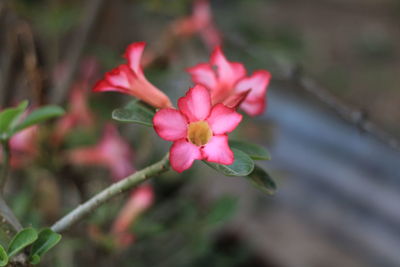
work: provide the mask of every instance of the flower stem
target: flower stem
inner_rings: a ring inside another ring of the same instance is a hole
[[[74,224],[83,218],[91,213],[97,208],[112,198],[138,185],[146,180],[151,177],[163,173],[169,169],[169,163],[168,159],[169,155],[167,154],[164,158],[157,162],[141,170],[134,173],[129,176],[118,182],[113,184],[107,188],[103,190],[70,212],[55,223],[51,228],[54,232],[62,232],[66,230]]]
[[[3,193],[7,178],[9,173],[10,165],[10,157],[11,157],[9,144],[8,141],[1,142],[3,162],[2,163],[2,168],[0,174],[0,230],[10,238],[16,233],[22,229],[22,227],[20,223],[16,217],[13,212],[8,206],[3,197]]]
[[[0,193],[2,193],[4,189],[8,175],[9,172],[10,158],[11,157],[9,144],[8,141],[3,141],[5,142],[1,142],[2,151],[3,157],[2,167],[0,175]]]

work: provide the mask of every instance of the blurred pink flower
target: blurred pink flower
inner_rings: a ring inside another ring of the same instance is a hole
[[[192,15],[179,20],[174,23],[172,27],[175,35],[190,36],[196,33],[199,33],[204,42],[207,46],[211,48],[221,44],[222,42],[221,34],[220,33],[213,22],[211,9],[210,5],[209,0],[195,0],[193,6],[193,11]]]
[[[255,71],[251,76],[246,76],[246,70],[242,63],[228,61],[219,46],[217,46],[210,57],[210,61],[206,63],[201,63],[193,67],[187,69],[194,83],[204,85],[211,93],[212,104],[222,103],[230,107],[235,108],[238,106],[251,116],[262,114],[266,106],[266,97],[267,89],[271,76],[269,72],[264,70]]]
[[[172,105],[169,98],[161,91],[148,81],[144,75],[140,62],[146,44],[143,42],[136,42],[128,46],[124,56],[128,62],[127,64],[122,64],[105,74],[105,77],[97,83],[93,89],[94,92],[116,91],[122,93],[131,95],[157,108],[171,107]]]
[[[174,142],[170,149],[170,164],[175,171],[181,172],[191,167],[195,160],[204,160],[218,163],[226,165],[232,164],[234,160],[234,155],[228,145],[228,138],[227,133],[231,132],[237,127],[243,117],[233,109],[227,107],[223,104],[218,104],[212,107],[209,91],[204,87],[199,84],[187,91],[186,95],[178,100],[178,104],[179,110],[168,108],[162,109],[157,112],[153,118],[154,128],[158,135],[163,139]]]
[[[115,126],[108,124],[105,128],[103,136],[97,145],[91,147],[72,149],[67,155],[69,162],[76,165],[102,166],[109,169],[114,180],[119,180],[134,172],[133,163],[133,154],[128,143],[120,136]]]
[[[126,203],[119,213],[112,226],[111,233],[116,237],[117,243],[121,246],[125,247],[131,244],[134,240],[134,236],[129,232],[129,228],[136,219],[145,211],[150,208],[154,201],[154,194],[153,189],[151,185],[143,185],[132,191],[131,195]]]
[[[87,94],[81,84],[76,84],[73,88],[71,92],[69,100],[69,104],[67,114],[62,117],[57,123],[55,128],[52,142],[57,145],[63,140],[68,133],[78,126],[82,126],[86,128],[90,128],[94,126],[94,116],[87,105]]]
[[[10,140],[11,161],[10,161],[12,168],[20,168],[24,166],[29,163],[32,159],[38,155],[38,126],[31,126],[14,135]],[[0,159],[2,156],[0,154]]]
[[[57,145],[61,143],[65,136],[77,126],[82,126],[86,128],[90,128],[94,126],[94,116],[88,106],[88,99],[87,90],[92,80],[96,75],[98,68],[98,64],[96,59],[90,57],[83,60],[80,69],[80,73],[78,81],[71,87],[71,91],[69,97],[67,114],[60,118],[55,128],[52,142]],[[62,64],[56,72],[57,76],[63,75]]]

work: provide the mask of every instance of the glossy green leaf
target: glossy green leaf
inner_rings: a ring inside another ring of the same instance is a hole
[[[244,142],[243,141],[231,140],[229,143],[230,147],[238,149],[245,153],[254,160],[270,160],[271,158],[269,152],[263,147],[256,144]]]
[[[10,243],[7,251],[8,255],[10,258],[15,255],[23,249],[33,243],[38,237],[36,230],[32,228],[25,228],[16,234]]]
[[[260,167],[256,165],[253,171],[248,177],[252,182],[254,186],[266,193],[270,194],[274,194],[277,188],[277,187],[275,182],[265,170]]]
[[[38,239],[33,243],[29,259],[31,264],[38,264],[40,261],[42,256],[53,247],[60,241],[62,236],[48,228],[45,228],[39,232]]]
[[[0,244],[0,267],[6,266],[8,263],[8,259],[9,259],[7,254],[4,248]]]
[[[216,201],[211,208],[211,209],[207,216],[207,220],[209,224],[213,224],[225,221],[231,218],[236,210],[237,206],[237,199],[233,197],[229,196],[223,196]]]
[[[56,117],[61,116],[65,113],[63,109],[61,107],[53,105],[47,105],[49,106],[44,106],[37,109],[31,112],[22,122],[17,125],[15,130],[14,133],[22,130],[31,126],[42,122],[49,119]]]
[[[133,100],[135,101],[132,101],[127,105],[123,108],[115,109],[112,113],[112,118],[118,121],[128,123],[134,123],[141,124],[143,125],[152,127],[153,125],[152,120],[155,113],[155,112],[145,105],[139,101],[137,100]]]
[[[204,161],[204,162],[212,168],[223,174],[227,176],[246,176],[250,174],[253,170],[254,168],[254,163],[252,159],[245,153],[241,151],[234,148],[232,148],[233,154],[234,152],[234,157],[235,159],[233,164],[229,165],[225,165]]]
[[[32,255],[29,259],[30,263],[33,265],[39,264],[41,260],[41,258],[36,254],[34,255]]]
[[[11,137],[11,133],[16,124],[23,113],[26,109],[28,105],[28,101],[23,101],[16,107],[12,108],[8,108],[0,112],[0,137],[2,140],[6,140],[10,138]]]

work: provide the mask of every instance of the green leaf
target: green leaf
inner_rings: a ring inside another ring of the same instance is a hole
[[[229,196],[224,196],[220,198],[219,198],[213,205],[210,211],[207,216],[207,220],[209,224],[215,224],[220,222],[225,221],[232,217],[237,207],[237,199],[233,197]]]
[[[8,255],[10,258],[15,255],[23,249],[33,243],[38,237],[36,230],[32,228],[25,228],[16,234],[10,243],[7,251]]]
[[[276,184],[275,182],[265,170],[260,167],[256,165],[253,171],[248,177],[252,182],[254,186],[255,186],[262,191],[269,194],[274,194],[277,188]]]
[[[53,247],[60,241],[62,236],[48,228],[42,229],[39,233],[38,239],[33,243],[30,255],[30,263],[33,264],[38,264],[40,261],[42,256]]]
[[[4,247],[0,245],[0,267],[6,266],[8,263],[8,256],[4,248],[2,248]]]
[[[61,107],[53,105],[47,105],[49,106],[44,106],[37,109],[31,112],[22,122],[17,125],[15,130],[14,133],[15,133],[31,126],[42,122],[49,119],[56,117],[61,116],[65,113],[63,109]]]
[[[0,137],[2,140],[6,140],[10,138],[12,134],[11,133],[16,124],[23,113],[26,109],[28,105],[28,101],[25,100],[20,103],[17,107],[12,108],[8,108],[0,112]]]
[[[30,263],[34,265],[38,264],[39,262],[40,264],[41,258],[36,254],[34,255],[32,255],[29,259]]]
[[[212,168],[223,174],[227,176],[246,176],[248,175],[253,171],[254,167],[254,162],[249,156],[243,152],[234,148],[232,148],[233,154],[234,152],[234,157],[235,159],[233,164],[229,165],[225,165],[204,161],[204,162]]]
[[[115,109],[112,113],[112,118],[118,121],[128,123],[134,123],[141,124],[143,125],[152,127],[153,125],[152,120],[155,113],[155,112],[142,103],[138,100],[133,100],[135,101],[132,101],[127,105],[123,108]]]
[[[244,142],[243,141],[231,140],[229,143],[230,147],[238,149],[245,153],[254,160],[270,160],[271,158],[269,152],[263,147],[256,144]]]

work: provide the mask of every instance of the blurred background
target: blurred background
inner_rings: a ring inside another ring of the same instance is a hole
[[[263,164],[279,186],[275,195],[265,195],[242,179],[223,177],[199,162],[191,170],[179,175],[171,172],[152,180],[152,204],[130,221],[127,229],[117,234],[114,227],[122,208],[127,206],[132,194],[120,197],[94,212],[88,219],[64,234],[61,242],[45,259],[43,266],[222,266],[307,267],[400,266],[400,152],[398,140],[400,136],[400,3],[396,0],[222,0],[201,1],[181,0],[89,0],[81,1],[49,0],[1,0],[0,5],[0,109],[14,105],[23,99],[29,99],[32,107],[50,103],[63,105],[67,111],[66,117],[41,126],[14,147],[15,162],[7,192],[7,201],[25,226],[39,227],[49,225],[79,203],[119,178],[114,167],[120,163],[98,156],[91,163],[90,155],[100,155],[109,139],[112,145],[129,151],[115,153],[128,161],[128,172],[154,162],[168,149],[168,143],[161,140],[150,130],[141,126],[117,123],[111,120],[111,111],[129,102],[132,97],[115,93],[90,93],[92,86],[107,71],[123,62],[122,55],[127,45],[136,41],[147,41],[144,63],[147,78],[175,101],[192,85],[185,68],[207,61],[214,45],[221,43],[228,60],[243,62],[250,73],[258,69],[270,70],[273,78],[268,90],[268,108],[263,116],[246,118],[233,137],[258,143],[269,149],[273,159]],[[200,29],[187,26],[197,18],[208,20]],[[195,8],[198,3],[206,4],[206,11]]]

